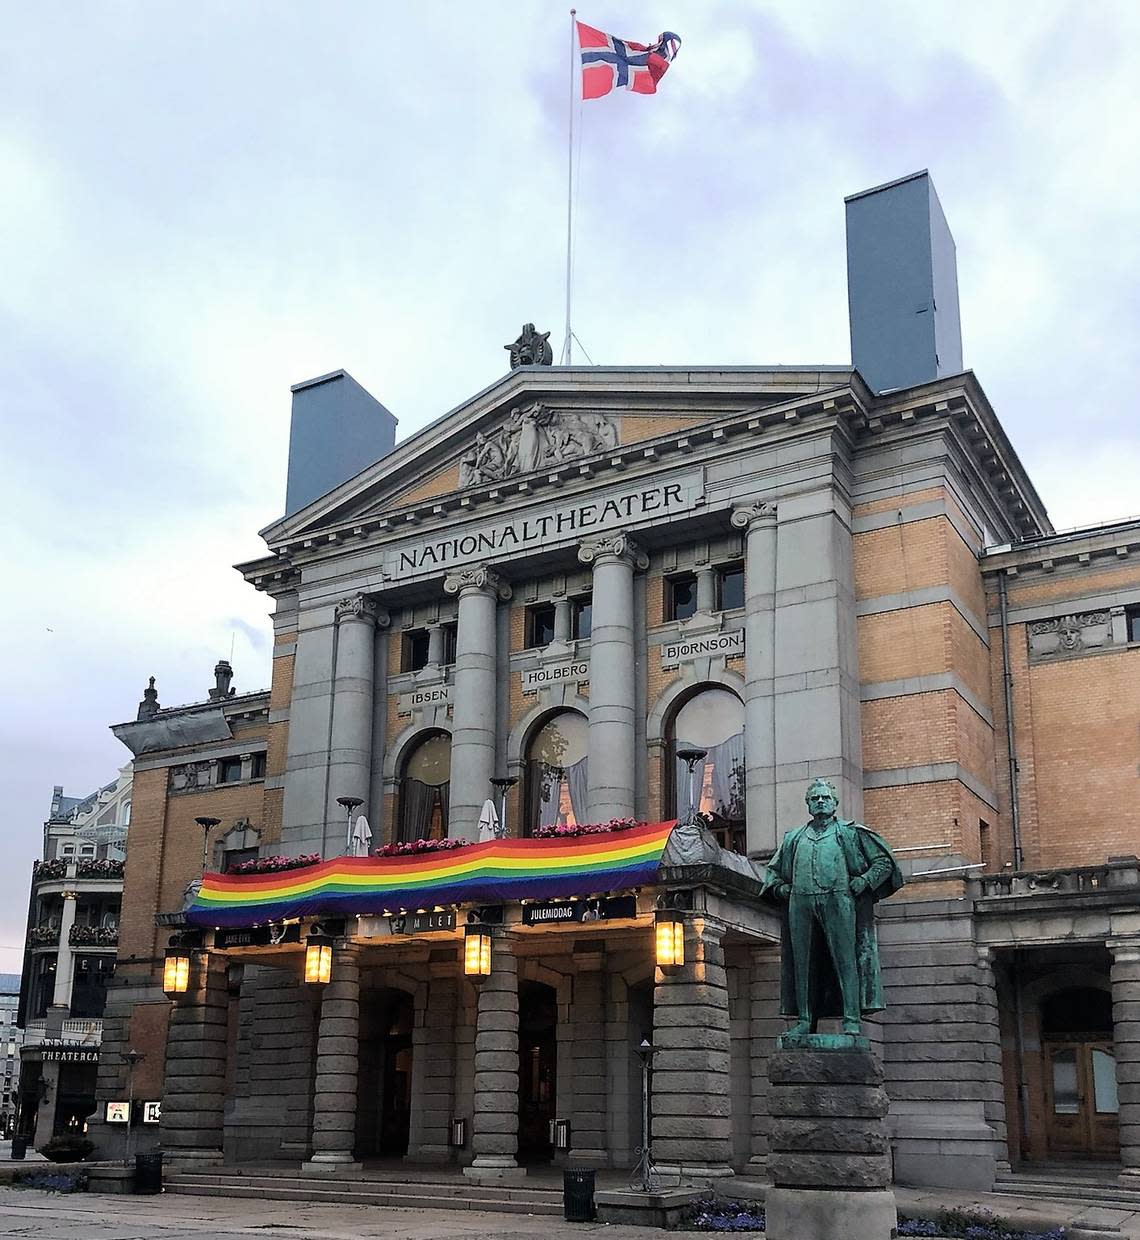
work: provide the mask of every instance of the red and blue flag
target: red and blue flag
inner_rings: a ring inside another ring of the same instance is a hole
[[[654,94],[658,83],[677,54],[681,41],[675,33],[664,32],[653,45],[644,45],[608,35],[581,22],[576,22],[582,74],[582,99],[600,98],[615,89],[622,88],[638,93]]]

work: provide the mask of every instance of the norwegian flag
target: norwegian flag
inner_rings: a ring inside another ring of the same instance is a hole
[[[608,35],[581,22],[576,22],[581,62],[583,99],[599,98],[618,88],[644,94],[653,94],[680,46],[681,40],[675,33],[664,32],[653,45],[644,45]]]

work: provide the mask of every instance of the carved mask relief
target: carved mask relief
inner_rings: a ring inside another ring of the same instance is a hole
[[[1070,656],[1112,645],[1111,615],[1107,610],[1094,612],[1070,614],[1045,620],[1032,622],[1027,626],[1030,658],[1034,661]]]

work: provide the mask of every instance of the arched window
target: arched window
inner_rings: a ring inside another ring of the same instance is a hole
[[[744,707],[739,698],[729,690],[711,686],[689,697],[673,717],[669,733],[668,760],[675,774],[665,783],[672,791],[671,813],[681,818],[689,808],[690,782],[687,764],[676,756],[679,750],[698,749],[706,751],[706,756],[694,766],[692,784],[695,806],[722,846],[741,853],[745,853],[745,784]]]
[[[445,732],[431,732],[418,742],[404,760],[400,789],[397,837],[401,843],[424,839],[441,839],[447,836],[451,737]]]
[[[529,835],[539,826],[574,825],[587,822],[588,774],[588,727],[586,719],[577,711],[564,711],[551,718],[533,734],[527,750],[526,789],[526,829]]]

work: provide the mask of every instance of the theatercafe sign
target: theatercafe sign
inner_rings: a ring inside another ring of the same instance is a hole
[[[693,511],[704,503],[702,472],[693,469],[672,477],[670,481],[613,488],[554,507],[538,508],[527,514],[472,525],[464,532],[402,542],[390,552],[383,567],[386,579],[398,580],[427,571],[445,570],[466,563],[510,555],[518,551],[568,543],[590,535],[608,531],[630,529],[668,519]]]

